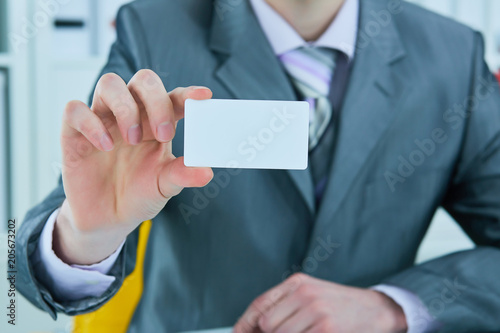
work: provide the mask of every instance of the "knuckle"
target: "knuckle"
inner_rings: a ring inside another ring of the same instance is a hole
[[[120,94],[113,102],[112,108],[114,113],[117,118],[123,118],[128,116],[138,118],[139,116],[139,108],[137,104],[131,94],[126,91]]]
[[[255,314],[262,315],[266,314],[266,315],[270,316],[275,310],[277,302],[277,299],[276,299],[272,297],[264,297],[259,297],[255,302],[254,306],[252,309]]]
[[[288,287],[289,291],[295,292],[298,288],[306,282],[306,275],[302,273],[295,273],[287,279],[285,283],[287,284],[287,289]]]
[[[140,77],[146,78],[151,77],[151,76],[156,77],[157,75],[153,70],[149,69],[142,69],[137,72],[137,76]]]
[[[262,312],[269,303],[268,297],[266,295],[262,295],[258,297],[257,297],[253,303],[250,309],[257,312]]]
[[[76,152],[80,157],[84,157],[91,153],[93,149],[92,146],[92,145],[89,141],[85,140],[80,140],[76,146]]]
[[[103,88],[109,87],[121,82],[122,80],[117,74],[113,73],[107,73],[103,75],[102,75],[98,83],[98,87]]]
[[[115,105],[112,106],[113,113],[117,119],[123,120],[129,117],[131,117],[135,114],[133,109],[131,105],[126,104],[119,101],[117,101]]]
[[[308,275],[305,274],[301,272],[296,272],[298,273],[295,273],[288,279],[291,284],[297,286],[301,285],[308,280]]]
[[[188,94],[190,91],[191,90],[190,87],[186,88],[187,87],[177,87],[171,91],[168,95],[171,98],[169,99],[175,100],[179,102],[184,102],[182,101],[188,98]]]
[[[154,82],[159,78],[157,74],[153,71],[149,69],[141,69],[136,73],[134,77],[137,81],[142,82],[146,82],[151,83],[149,82]]]
[[[186,88],[182,87],[178,87],[174,88],[171,92],[170,90],[170,94],[174,95],[178,95],[182,93],[182,92],[186,90]]]
[[[81,102],[76,100],[71,100],[73,101],[68,102],[65,107],[64,113],[68,116],[72,115],[81,105],[82,104]]]
[[[313,285],[305,283],[302,283],[297,289],[297,293],[300,299],[303,300],[311,300],[315,298],[315,289]]]

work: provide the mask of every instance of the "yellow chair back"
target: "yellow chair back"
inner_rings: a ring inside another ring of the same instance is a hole
[[[153,221],[149,220],[142,223],[139,230],[139,236],[135,268],[131,274],[126,277],[120,290],[105,304],[96,311],[86,314],[75,316],[73,324],[73,333],[125,333],[129,325],[135,310],[140,300],[143,290],[143,268],[145,253],[152,222]]]

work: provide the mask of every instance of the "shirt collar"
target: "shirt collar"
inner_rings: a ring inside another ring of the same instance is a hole
[[[297,48],[304,46],[312,46],[325,47],[339,50],[348,56],[350,61],[354,58],[359,16],[359,0],[346,0],[337,14],[335,18],[327,29],[316,41],[310,42],[306,42],[281,15],[276,12],[265,0],[249,0],[260,24],[276,55],[280,55]]]

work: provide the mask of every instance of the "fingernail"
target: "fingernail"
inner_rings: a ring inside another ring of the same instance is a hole
[[[206,90],[208,89],[207,87],[199,86],[195,86],[194,85],[193,90],[200,90],[204,89],[202,90]]]
[[[163,122],[158,126],[157,131],[157,136],[159,141],[164,142],[166,142],[171,141],[174,135],[174,129],[173,125],[169,122]]]
[[[101,136],[100,143],[102,147],[105,151],[110,151],[113,149],[114,145],[112,140],[110,136],[106,133],[105,133]]]
[[[135,145],[141,142],[142,138],[142,132],[140,127],[137,123],[137,125],[131,126],[128,131],[128,139],[130,143],[130,144]]]

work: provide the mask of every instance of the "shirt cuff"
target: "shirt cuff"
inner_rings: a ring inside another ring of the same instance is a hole
[[[99,297],[106,291],[115,280],[114,276],[106,275],[110,270],[116,261],[125,242],[124,240],[115,252],[105,259],[98,263],[90,265],[69,265],[63,262],[55,253],[52,246],[53,242],[53,232],[55,223],[60,209],[57,209],[51,214],[44,227],[41,233],[37,248],[34,254],[34,267],[36,275],[58,300],[71,301],[82,299],[86,297]]]
[[[430,315],[428,310],[418,297],[418,296],[407,290],[394,286],[382,284],[372,287],[371,289],[381,292],[389,297],[400,306],[405,314],[408,328],[407,333],[412,333],[435,332],[439,327],[437,321]]]

